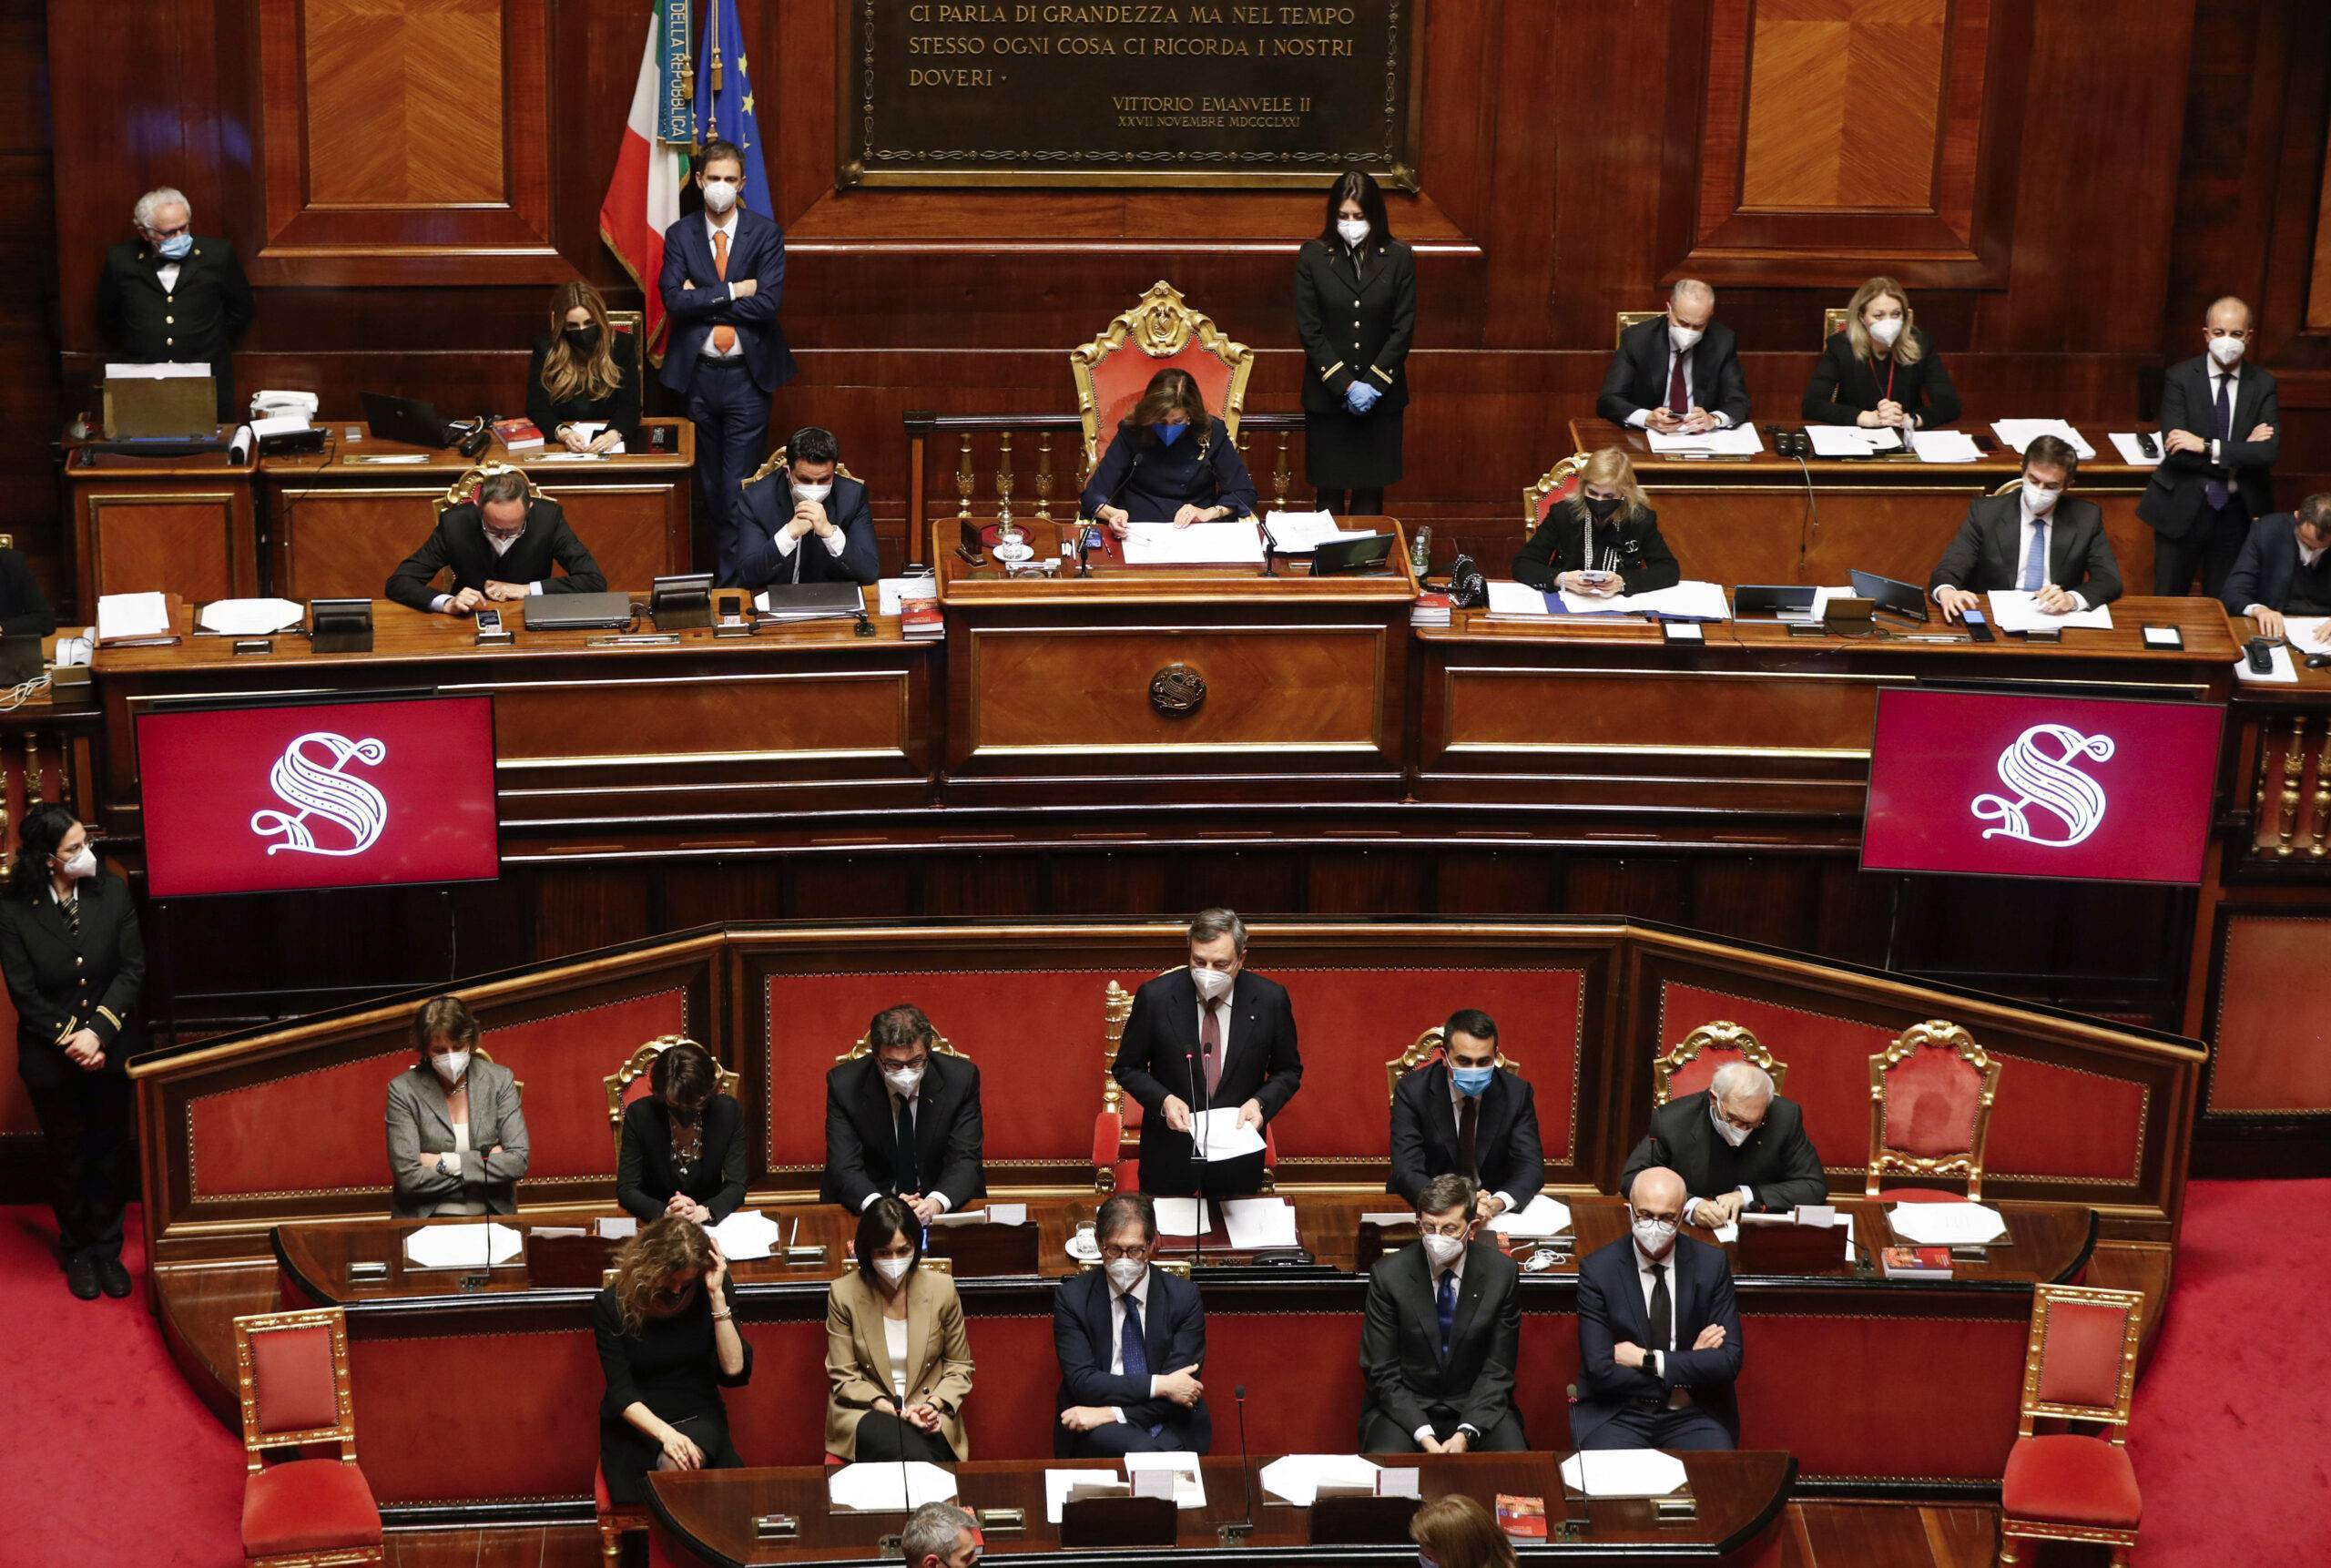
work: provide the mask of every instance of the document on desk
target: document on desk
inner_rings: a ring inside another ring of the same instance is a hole
[[[1542,1239],[1558,1235],[1571,1227],[1572,1215],[1567,1206],[1549,1194],[1540,1193],[1522,1208],[1502,1213],[1491,1222],[1490,1227],[1493,1232],[1520,1238]]]
[[[2112,626],[2109,605],[2094,606],[2088,609],[2062,614],[2051,614],[2038,607],[2035,594],[2021,590],[1992,590],[1987,595],[1992,623],[2002,632],[2067,627],[2110,629]]]
[[[1566,609],[1573,614],[1635,614],[1664,619],[1722,622],[1730,618],[1730,607],[1723,588],[1715,583],[1688,579],[1667,588],[1602,598],[1564,590],[1559,595]]]
[[[1124,1497],[1131,1494],[1129,1483],[1118,1478],[1114,1472],[1100,1469],[1048,1469],[1043,1471],[1046,1521],[1056,1526],[1061,1522],[1064,1507],[1073,1492],[1090,1497]]]
[[[1645,432],[1652,452],[1659,454],[1752,457],[1763,452],[1763,445],[1754,422],[1725,429],[1711,430],[1692,434],[1663,433],[1646,428]]]
[[[2093,459],[2095,451],[2075,428],[2062,419],[2012,419],[1995,421],[1992,427],[2000,441],[2021,454],[2031,440],[2041,434],[2052,434],[2071,444],[2082,460]]]
[[[1204,1159],[1217,1160],[1235,1158],[1262,1153],[1266,1144],[1260,1131],[1241,1125],[1239,1106],[1223,1106],[1191,1114],[1193,1140],[1201,1146]]]
[[[1192,1197],[1159,1196],[1153,1201],[1159,1233],[1164,1236],[1192,1238],[1211,1227],[1212,1216],[1203,1200]]]
[[[2285,616],[2285,636],[2291,646],[2304,653],[2316,654],[2331,653],[2331,617]]]
[[[420,464],[430,461],[427,453],[354,453],[343,455],[341,459],[345,464]]]
[[[160,591],[99,596],[97,610],[97,633],[99,643],[120,643],[169,638],[172,633],[167,599]]]
[[[1376,530],[1371,528],[1356,530],[1341,528],[1329,512],[1271,512],[1266,514],[1264,524],[1274,549],[1280,554],[1297,555],[1312,553],[1320,544],[1372,536]]]
[[[1900,436],[1890,427],[1865,427],[1817,424],[1805,426],[1816,457],[1838,459],[1858,458],[1902,450]]]
[[[1243,1250],[1298,1247],[1297,1212],[1289,1201],[1279,1197],[1251,1197],[1223,1200],[1223,1207],[1229,1246]]]
[[[919,1461],[872,1461],[845,1465],[828,1472],[830,1506],[860,1512],[906,1512],[930,1502],[948,1501],[957,1496],[953,1473],[935,1464]]]
[[[1670,1495],[1684,1485],[1687,1476],[1683,1463],[1672,1455],[1659,1450],[1595,1450],[1588,1456],[1574,1454],[1561,1464],[1562,1480],[1568,1489],[1596,1498],[1648,1498]]]
[[[1536,588],[1512,581],[1490,580],[1487,584],[1489,613],[1493,616],[1543,616],[1562,613],[1563,607],[1556,596]]]
[[[708,1230],[718,1242],[723,1256],[731,1263],[766,1258],[775,1254],[779,1241],[781,1227],[758,1210],[738,1210]]]
[[[1366,1494],[1374,1495],[1379,1466],[1358,1455],[1300,1454],[1285,1456],[1263,1466],[1257,1476],[1266,1492],[1297,1507],[1311,1507],[1322,1486],[1358,1490]]]
[[[1912,440],[1912,449],[1921,462],[1935,463],[1961,463],[1978,462],[1981,454],[1970,435],[1960,431],[1937,430],[1918,433]]]
[[[1995,1241],[2005,1236],[2007,1228],[2000,1212],[1988,1206],[1973,1202],[1898,1203],[1888,1212],[1892,1232],[1904,1239],[1920,1246],[1973,1245]]]
[[[1206,1505],[1206,1496],[1200,1469],[1200,1455],[1177,1451],[1174,1452],[1130,1453],[1125,1456],[1124,1464],[1129,1484],[1144,1473],[1166,1472],[1173,1477],[1172,1495],[1178,1510],[1203,1509]]]
[[[1184,529],[1166,523],[1132,523],[1124,543],[1125,559],[1129,565],[1261,564],[1264,558],[1261,537],[1254,523],[1247,518],[1195,524]]]
[[[403,1243],[406,1261],[415,1268],[496,1268],[515,1259],[524,1251],[524,1233],[514,1227],[490,1222],[483,1224],[432,1225],[412,1232]]]
[[[2122,462],[2134,466],[2156,467],[2161,460],[2160,455],[2147,456],[2138,443],[2137,433],[2110,432],[2108,436]],[[2162,451],[2159,434],[2154,434],[2156,454]]]
[[[252,636],[270,635],[300,626],[306,613],[303,606],[296,602],[280,598],[219,599],[202,606],[197,623],[199,630],[222,636]]]
[[[2266,685],[2296,685],[2299,679],[2297,667],[2290,647],[2277,644],[2269,649],[2270,669],[2263,674],[2250,668],[2246,657],[2236,660],[2233,667],[2238,680],[2243,683]]]

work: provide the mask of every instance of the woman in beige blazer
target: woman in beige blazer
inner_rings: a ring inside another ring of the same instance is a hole
[[[392,1211],[401,1217],[515,1213],[514,1186],[529,1166],[529,1143],[516,1084],[509,1070],[478,1057],[479,1024],[466,1006],[451,995],[433,998],[413,1016],[412,1036],[419,1061],[388,1086],[385,1138],[392,1181]]]
[[[857,1268],[835,1281],[829,1296],[827,1366],[830,1388],[825,1438],[828,1452],[854,1461],[912,1460],[948,1463],[971,1458],[960,1410],[972,1388],[973,1369],[960,1298],[951,1277],[921,1268],[921,1227],[904,1203],[886,1195],[862,1211],[856,1243]]]

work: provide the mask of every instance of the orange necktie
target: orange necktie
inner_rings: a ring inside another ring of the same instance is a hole
[[[714,327],[710,335],[711,345],[715,352],[725,355],[734,348],[737,337],[734,328],[722,323]],[[722,280],[726,281],[729,244],[726,230],[716,229],[714,234],[716,272]]]

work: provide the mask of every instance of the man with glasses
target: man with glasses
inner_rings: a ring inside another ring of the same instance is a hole
[[[1642,1172],[1658,1166],[1679,1173],[1691,1197],[1685,1218],[1710,1228],[1736,1221],[1742,1211],[1779,1212],[1827,1200],[1827,1180],[1818,1155],[1805,1134],[1800,1107],[1776,1094],[1770,1075],[1751,1062],[1735,1060],[1716,1070],[1706,1094],[1681,1096],[1654,1113],[1649,1133],[1631,1156],[1622,1176],[1622,1191],[1628,1190]]]
[[[138,198],[132,213],[137,239],[110,247],[100,276],[97,303],[99,325],[117,360],[140,363],[208,363],[216,384],[218,418],[223,423],[237,419],[229,343],[248,327],[255,312],[253,295],[230,244],[222,239],[194,234],[189,200],[175,188],[159,188]]]
[[[1199,1375],[1205,1357],[1205,1319],[1196,1285],[1152,1266],[1158,1235],[1152,1201],[1141,1194],[1118,1194],[1102,1203],[1094,1227],[1104,1266],[1064,1281],[1055,1294],[1054,1319],[1056,1355],[1062,1376],[1056,1400],[1055,1456],[1066,1458],[1117,1458],[1131,1452],[1176,1451],[1206,1454],[1211,1448],[1211,1423]]]
[[[1359,1450],[1363,1452],[1522,1451],[1528,1446],[1513,1397],[1521,1325],[1518,1265],[1494,1246],[1475,1237],[1475,1184],[1451,1172],[1430,1179],[1416,1200],[1420,1242],[1385,1255],[1371,1269],[1364,1314],[1360,1355],[1366,1389],[1359,1420]]]
[[[1728,1263],[1723,1250],[1679,1234],[1686,1197],[1685,1178],[1674,1170],[1654,1166],[1635,1175],[1629,1189],[1630,1235],[1588,1254],[1580,1267],[1578,1294],[1581,1375],[1571,1415],[1572,1441],[1578,1449],[1727,1450],[1738,1445],[1738,1415],[1734,1391],[1744,1348]]]
[[[2277,388],[2274,376],[2262,367],[2245,362],[2253,334],[2253,314],[2244,301],[2228,295],[2213,303],[2206,315],[2201,355],[2170,367],[2164,376],[2159,418],[2162,457],[2136,511],[2156,535],[2153,592],[2160,596],[2183,596],[2198,572],[2204,595],[2222,596],[2251,522],[2272,509],[2272,470],[2279,453]]]
[[[966,1201],[985,1195],[982,1164],[983,1127],[978,1068],[961,1056],[938,1054],[936,1031],[920,1007],[902,1003],[878,1013],[869,1025],[867,1054],[835,1065],[827,1075],[826,1164],[820,1196],[857,1215],[880,1196],[896,1196],[907,1203],[923,1226]]]

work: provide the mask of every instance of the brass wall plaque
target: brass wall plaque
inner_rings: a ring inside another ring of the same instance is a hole
[[[1193,667],[1178,662],[1162,667],[1153,675],[1149,688],[1149,699],[1156,711],[1170,716],[1181,716],[1196,711],[1206,699],[1207,689],[1204,677]]]
[[[1403,189],[1416,189],[1422,0],[1355,0],[1350,5],[1056,3],[1052,0],[840,0],[838,185],[1322,187],[1347,168],[1359,167]]]

